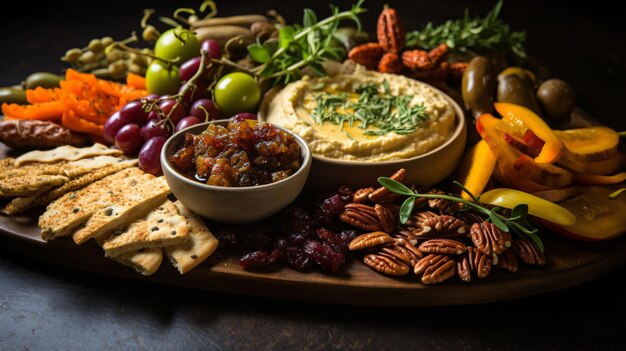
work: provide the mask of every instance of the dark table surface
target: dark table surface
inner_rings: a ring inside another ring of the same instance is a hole
[[[97,275],[47,264],[33,257],[8,250],[5,237],[0,242],[0,350],[40,349],[205,349],[211,350],[250,349],[324,349],[543,350],[626,350],[626,265],[588,283],[548,294],[492,304],[456,307],[411,308],[394,309],[322,305],[221,294],[178,288]],[[611,127],[626,130],[625,106],[626,57],[624,13],[605,0],[578,4],[572,2],[508,1],[504,4],[502,16],[513,28],[527,30],[529,55],[549,68],[554,75],[570,82],[577,92],[580,106]],[[154,7],[165,13],[176,6],[196,7],[199,1],[113,1],[71,3],[67,1],[17,3],[18,11],[3,11],[3,20],[0,24],[3,47],[0,68],[0,86],[16,84],[34,71],[63,71],[59,58],[68,48],[85,45],[89,39],[106,35],[123,38],[136,28],[143,8]],[[494,1],[387,1],[399,10],[408,28],[413,29],[430,20],[437,21],[460,16],[467,5],[473,13],[483,14],[493,6]],[[308,6],[324,14],[328,3],[324,1],[231,1],[217,2],[223,15],[278,9],[291,22],[300,20],[302,7]],[[363,17],[365,29],[372,32],[383,1],[366,1],[370,12]],[[349,7],[350,1],[336,1],[341,8]]]

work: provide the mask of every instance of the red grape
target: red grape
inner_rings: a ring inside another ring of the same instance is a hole
[[[201,123],[202,121],[198,118],[194,116],[187,116],[179,121],[176,126],[176,132],[177,132],[188,127]]]
[[[166,142],[166,138],[159,136],[157,136],[150,139],[142,146],[138,156],[138,160],[140,168],[144,171],[151,174],[156,175],[160,175],[162,172],[160,157],[160,154],[164,144]]]
[[[213,59],[217,59],[221,58],[222,54],[222,50],[221,47],[217,41],[213,39],[208,39],[201,42],[201,46],[200,49],[208,52],[209,57]]]
[[[143,109],[141,101],[135,100],[128,103],[120,109],[120,118],[128,123],[132,123],[136,124],[141,125],[145,124],[148,118],[148,113]]]
[[[182,81],[187,81],[193,77],[197,72],[199,70],[201,61],[201,57],[195,57],[188,60],[181,65],[179,69],[179,75]]]
[[[153,120],[159,120],[159,117],[157,112],[155,111],[157,110],[153,110],[149,112],[148,117],[148,121]]]
[[[159,98],[159,95],[155,94],[150,94],[146,96],[142,99],[145,100],[154,100]]]
[[[250,120],[257,120],[257,118],[256,114],[247,112],[243,112],[237,114],[230,118],[234,119],[243,120],[249,119]]]
[[[209,93],[207,84],[202,81],[196,81],[195,84],[195,89],[191,88],[187,91],[183,97],[183,102],[185,102],[187,106],[191,105],[196,100],[205,98],[209,97]],[[184,89],[184,85],[179,89],[179,94]]]
[[[110,116],[104,124],[103,129],[103,135],[105,140],[111,144],[115,144],[115,137],[117,133],[123,126],[127,124],[127,122],[121,119],[119,111],[117,111]]]
[[[178,103],[175,99],[169,99],[161,102],[159,105],[161,109],[165,116],[169,116],[173,124],[177,124],[181,119],[187,115],[186,110],[182,103]],[[171,115],[170,113],[171,110]]]
[[[168,138],[170,134],[164,122],[159,125],[159,120],[151,119],[143,126],[141,128],[140,132],[141,136],[144,140],[148,140],[154,137],[158,136]]]
[[[140,127],[136,124],[128,124],[120,128],[115,137],[115,146],[126,154],[132,154],[136,152],[142,146],[143,140],[140,134]]]
[[[193,103],[190,109],[190,115],[194,116],[202,121],[220,119],[220,112],[216,104],[212,100],[206,99],[199,99]]]

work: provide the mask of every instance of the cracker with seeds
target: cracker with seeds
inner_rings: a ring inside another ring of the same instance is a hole
[[[44,187],[39,190],[35,193],[29,196],[15,198],[3,208],[0,211],[1,212],[7,215],[15,215],[24,212],[29,209],[36,207],[36,204],[44,193],[48,192],[53,186],[48,187]]]
[[[81,244],[92,238],[98,237],[118,229],[125,227],[132,222],[143,217],[165,200],[170,191],[164,177],[153,178],[130,186],[133,187],[123,192],[117,197],[116,201],[98,210],[85,222],[84,226],[75,231],[72,236],[76,244]]]
[[[165,247],[164,250],[169,259],[181,274],[185,274],[205,260],[215,251],[218,246],[218,241],[213,235],[204,222],[204,221],[184,206],[179,200],[174,203],[182,216],[186,218],[189,229],[189,240],[183,243]]]
[[[44,150],[46,151],[37,150],[26,153],[16,158],[14,161],[14,166],[20,166],[27,163],[37,162],[44,163],[49,163],[61,161],[73,161],[90,157],[106,155],[113,155],[118,156],[122,155],[122,151],[117,149],[111,148],[99,143],[96,143],[89,147],[79,148],[67,145],[61,146],[51,150]]]
[[[26,175],[19,177],[3,179],[0,179],[0,198],[17,197],[23,197],[32,195],[44,188],[48,188],[61,185],[68,181],[67,176],[42,174],[40,175]]]
[[[70,235],[74,229],[85,222],[97,211],[115,202],[122,192],[128,191],[133,188],[132,184],[136,184],[144,180],[152,179],[155,177],[145,173],[136,167],[131,167],[106,177],[88,185],[80,190],[67,193],[53,202],[49,204],[45,212],[40,216],[38,225],[41,229],[41,235],[44,240],[50,240],[56,237]]]
[[[116,257],[125,253],[134,251],[144,248],[164,247],[172,245],[176,245],[185,242],[189,237],[189,228],[185,217],[179,214],[178,208],[171,201],[167,200],[156,209],[152,211],[144,218],[130,224],[125,230],[112,234],[103,245],[106,257]]]
[[[115,261],[131,267],[141,274],[147,276],[154,274],[159,268],[163,258],[163,253],[161,248],[149,248],[145,249],[140,249],[136,251],[130,252],[111,258]],[[101,247],[106,240],[102,237],[95,239]]]
[[[66,162],[59,162],[57,163],[48,164],[46,163],[34,163],[12,168],[7,168],[3,170],[0,170],[0,180],[23,177],[25,176],[44,175],[61,175],[66,176],[63,172]]]
[[[136,165],[138,160],[134,159],[127,159],[122,157],[106,156],[95,156],[97,157],[83,159],[69,162],[62,169],[63,174],[71,178],[75,178],[98,170],[104,168],[116,165],[124,165],[124,168]]]

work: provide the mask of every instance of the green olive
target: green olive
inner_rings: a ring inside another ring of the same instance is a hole
[[[510,75],[515,75],[519,77],[530,89],[534,89],[536,85],[536,77],[532,71],[520,68],[520,67],[513,66],[505,69],[498,75],[498,82],[505,76]]]
[[[108,36],[100,39],[102,44],[104,47],[108,47],[110,45],[114,43],[114,39],[112,37],[108,37]]]
[[[95,62],[97,59],[96,55],[94,52],[90,51],[86,51],[80,55],[79,60],[81,63],[86,64]]]
[[[462,95],[466,108],[470,109],[473,117],[476,118],[485,113],[489,113],[493,112],[494,106],[494,97],[497,83],[495,73],[491,62],[486,58],[481,56],[477,56],[470,61],[463,75],[462,82]]]
[[[120,60],[109,64],[108,68],[109,72],[112,76],[116,76],[122,74],[127,71],[128,67],[128,65],[123,61]]]
[[[11,103],[20,104],[27,104],[26,93],[24,90],[15,88],[3,87],[0,90],[0,105],[4,103],[11,104]]]
[[[539,101],[543,110],[550,119],[554,121],[564,121],[568,120],[571,113],[576,106],[576,97],[573,88],[567,83],[558,79],[549,79],[541,84],[537,92],[537,98]]]
[[[62,60],[68,62],[77,62],[82,52],[81,49],[77,48],[74,48],[67,50]]]
[[[33,89],[37,87],[48,88],[58,88],[63,77],[61,77],[55,74],[47,72],[38,72],[32,74],[27,77],[25,81],[25,85],[26,89]]]
[[[93,73],[97,78],[104,79],[110,79],[111,75],[108,68],[101,68],[91,71],[92,75]]]
[[[103,51],[105,47],[100,39],[92,39],[89,43],[87,48],[95,53],[99,53]]]
[[[540,114],[539,106],[534,95],[527,85],[516,75],[508,75],[503,77],[498,83],[497,94],[497,101],[510,103],[523,106],[533,111],[538,114]]]
[[[118,49],[113,49],[106,53],[106,60],[108,64],[115,62],[124,58],[124,52]]]

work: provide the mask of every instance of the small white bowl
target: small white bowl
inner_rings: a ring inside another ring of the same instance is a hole
[[[225,187],[209,185],[191,179],[180,173],[169,161],[169,157],[175,153],[183,142],[186,133],[199,134],[207,128],[212,123],[227,125],[230,120],[216,120],[195,125],[174,134],[164,145],[161,154],[161,164],[165,178],[174,195],[187,207],[194,212],[208,219],[218,222],[240,224],[256,222],[267,218],[284,208],[296,199],[302,190],[308,178],[312,159],[310,149],[304,140],[290,131],[278,126],[274,126],[294,136],[300,147],[302,163],[299,169],[292,175],[280,181],[264,185],[245,187]]]

